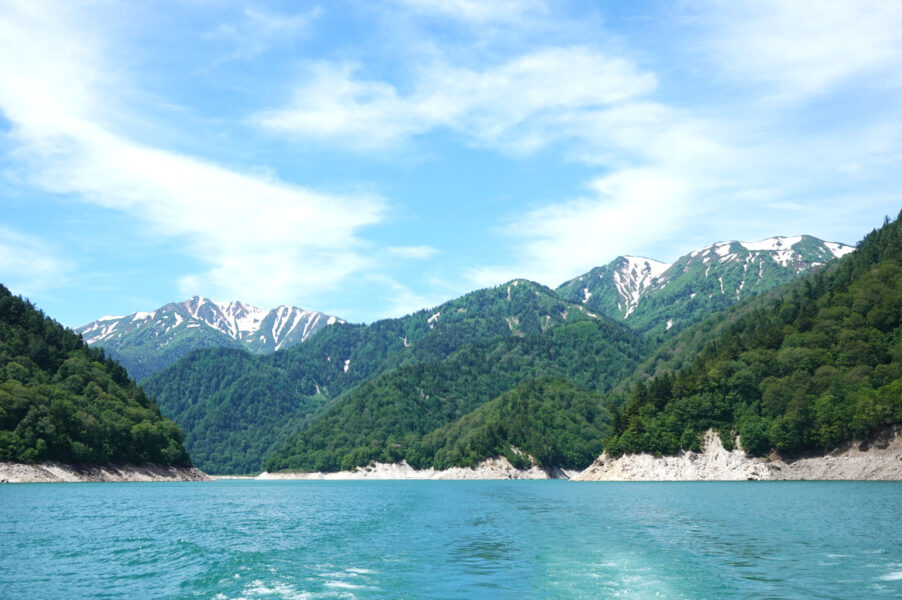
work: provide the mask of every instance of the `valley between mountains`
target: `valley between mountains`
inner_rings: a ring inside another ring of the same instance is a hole
[[[726,453],[741,447],[749,457],[791,460],[871,438],[902,422],[902,348],[897,334],[902,316],[902,226],[896,220],[867,235],[857,248],[808,236],[778,237],[753,243],[718,242],[668,263],[625,255],[552,289],[523,279],[470,293],[430,309],[365,325],[288,305],[266,311],[240,302],[219,303],[200,297],[127,316],[102,318],[76,330],[88,345],[72,339],[55,361],[36,360],[27,342],[3,342],[0,418],[0,460],[31,463],[42,461],[189,465],[214,474],[364,471],[379,465],[402,465],[417,472],[447,472],[497,461],[517,472],[571,473],[585,470],[604,453],[608,460],[645,453],[656,456],[703,451],[715,431]],[[70,395],[72,408],[16,398],[17,390],[50,385]],[[90,377],[113,377],[100,391],[136,405],[94,414],[88,408],[98,396]],[[158,434],[139,435],[141,405],[161,419]],[[29,318],[32,325],[9,335],[36,340],[54,328]],[[89,370],[75,382],[64,366],[81,359]],[[139,450],[139,442],[168,448]],[[122,396],[112,383],[134,390]],[[135,424],[113,416],[118,410]]]

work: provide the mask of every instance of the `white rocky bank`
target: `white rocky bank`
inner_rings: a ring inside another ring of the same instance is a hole
[[[52,462],[29,464],[0,462],[0,483],[88,482],[138,482],[161,481],[209,481],[210,477],[195,467],[167,467],[156,465],[102,465],[70,465]]]
[[[856,443],[827,455],[785,461],[776,457],[766,458],[749,457],[739,448],[729,451],[725,449],[719,436],[712,430],[704,435],[702,452],[684,452],[675,456],[656,457],[649,454],[628,455],[612,458],[604,454],[582,472],[561,470],[547,471],[535,466],[528,469],[517,469],[504,457],[488,458],[474,468],[457,467],[444,470],[416,470],[405,462],[394,464],[379,463],[349,471],[326,473],[262,473],[256,479],[351,480],[466,480],[531,479],[570,479],[574,481],[733,481],[756,480],[902,480],[902,434],[897,430],[887,432],[869,444]]]
[[[547,471],[535,466],[528,469],[517,469],[504,456],[484,460],[476,468],[456,467],[444,470],[427,469],[423,470],[416,470],[405,461],[393,464],[377,463],[368,467],[359,467],[353,471],[347,471],[328,473],[262,473],[256,479],[296,479],[319,480],[475,480],[570,478],[578,473],[574,471]]]
[[[612,458],[604,454],[584,471],[572,478],[577,481],[719,481],[742,480],[902,480],[902,438],[897,431],[884,434],[869,444],[852,444],[847,448],[835,451],[828,455],[785,461],[775,457],[770,459],[749,457],[740,449],[726,450],[717,434],[711,430],[706,433],[702,452],[684,452],[676,456],[655,457],[649,454],[628,455]]]

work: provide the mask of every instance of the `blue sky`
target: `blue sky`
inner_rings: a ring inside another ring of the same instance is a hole
[[[553,286],[624,253],[668,261],[715,241],[801,234],[852,244],[902,207],[902,4],[862,0],[817,2],[755,1],[646,2],[418,0],[253,3],[216,0],[133,2],[0,1],[0,281],[70,327],[110,314],[126,314],[195,295],[250,302],[264,308],[290,303],[361,322],[398,315],[519,276]]]

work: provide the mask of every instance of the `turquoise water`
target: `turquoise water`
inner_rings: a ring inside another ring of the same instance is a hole
[[[633,484],[548,481],[384,482],[223,481],[206,483],[38,484],[0,486],[0,598],[262,598],[266,599],[371,598],[692,598],[902,598],[902,483],[777,482]]]

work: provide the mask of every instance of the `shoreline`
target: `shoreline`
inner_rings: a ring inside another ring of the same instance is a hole
[[[379,463],[366,467],[357,467],[354,471],[324,472],[295,472],[275,473],[263,472],[254,479],[261,480],[458,480],[569,479],[577,475],[579,471],[570,471],[559,469],[548,471],[536,466],[525,469],[517,469],[504,456],[484,460],[476,468],[462,467],[454,467],[443,470],[427,469],[418,471],[404,461],[400,463]]]
[[[195,467],[168,467],[154,464],[142,465],[106,465],[66,464],[54,462],[47,462],[32,464],[0,462],[0,483],[68,483],[91,482],[155,482],[212,481],[210,477]]]
[[[604,453],[583,471],[547,470],[534,466],[529,469],[515,469],[504,456],[485,460],[474,468],[456,467],[438,471],[434,469],[416,470],[405,462],[392,464],[376,463],[368,467],[358,467],[355,471],[263,473],[251,479],[264,480],[458,480],[565,479],[580,482],[603,481],[632,482],[710,481],[902,481],[902,429],[896,428],[882,433],[869,442],[854,442],[825,455],[807,456],[786,460],[774,455],[768,458],[749,457],[736,443],[736,449],[727,452],[716,432],[710,430],[704,435],[702,452],[683,452],[678,455],[656,457],[649,454],[626,455],[613,459]]]
[[[738,447],[730,452],[725,449],[718,434],[710,430],[705,435],[702,452],[683,452],[679,455],[655,457],[649,454],[628,455],[612,458],[604,454],[585,470],[575,477],[573,481],[739,481],[746,480],[781,481],[902,481],[902,439],[899,429],[885,431],[870,442],[854,442],[825,455],[803,457],[787,461],[775,455],[768,458],[749,457]]]

